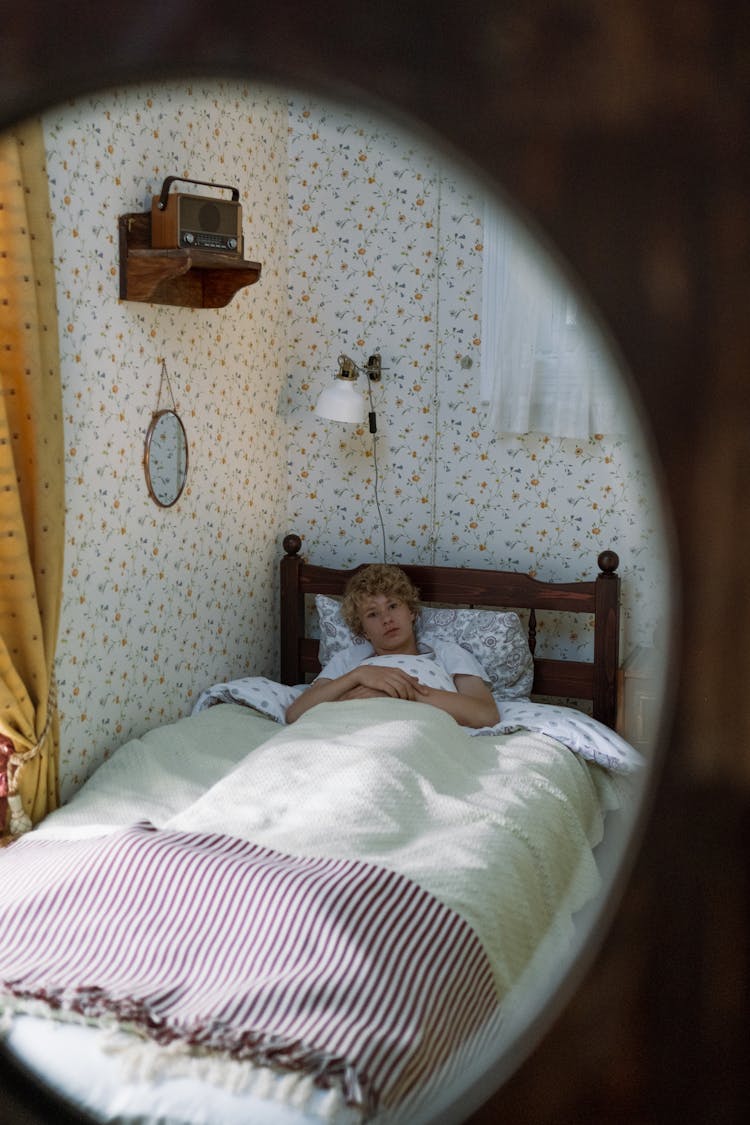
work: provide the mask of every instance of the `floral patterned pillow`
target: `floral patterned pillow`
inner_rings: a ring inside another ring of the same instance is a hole
[[[354,636],[345,623],[341,615],[341,604],[339,600],[325,595],[316,595],[315,600],[320,629],[319,652],[319,660],[322,668],[335,654],[356,643],[366,644],[363,638]]]
[[[422,607],[417,627],[417,637],[427,643],[433,637],[457,643],[472,653],[486,671],[494,695],[500,699],[520,699],[530,697],[534,674],[533,661],[525,631],[518,615],[514,612],[476,609],[440,609]],[[322,666],[339,651],[355,643],[365,643],[362,639],[353,636],[341,617],[339,600],[319,594],[315,600],[320,626],[320,661]]]

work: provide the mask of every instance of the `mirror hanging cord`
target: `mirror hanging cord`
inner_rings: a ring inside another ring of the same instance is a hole
[[[171,408],[173,412],[177,413],[176,404],[165,360],[163,357],[161,363],[161,373],[155,414],[161,410],[161,397],[165,382],[171,399]]]

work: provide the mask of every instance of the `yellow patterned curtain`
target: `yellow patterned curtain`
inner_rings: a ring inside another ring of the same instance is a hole
[[[58,804],[59,726],[54,687],[54,656],[60,610],[64,537],[64,459],[58,341],[49,198],[41,123],[36,120],[0,137],[0,835],[7,839],[24,831]]]

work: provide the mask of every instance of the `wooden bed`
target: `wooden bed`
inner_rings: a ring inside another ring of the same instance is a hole
[[[616,553],[607,549],[598,555],[599,574],[593,580],[568,583],[541,581],[520,573],[479,569],[415,565],[401,567],[417,587],[425,604],[528,610],[529,645],[534,658],[534,695],[591,701],[593,717],[614,730],[616,721],[619,650],[620,579],[616,572],[620,561]],[[349,578],[361,567],[343,570],[309,564],[300,554],[303,540],[292,532],[283,541],[285,553],[280,565],[281,683],[292,685],[305,682],[307,675],[319,673],[318,640],[306,635],[306,597],[318,594],[341,596]],[[592,662],[536,657],[536,612],[546,610],[589,615],[594,617],[594,651]]]

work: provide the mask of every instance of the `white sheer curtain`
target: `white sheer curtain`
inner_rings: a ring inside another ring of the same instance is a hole
[[[584,319],[570,290],[557,278],[508,215],[490,202],[485,207],[483,270],[481,399],[489,405],[489,420],[498,433],[522,434],[531,432],[582,439],[594,433],[615,434],[624,429],[618,406],[614,368],[597,333]]]

